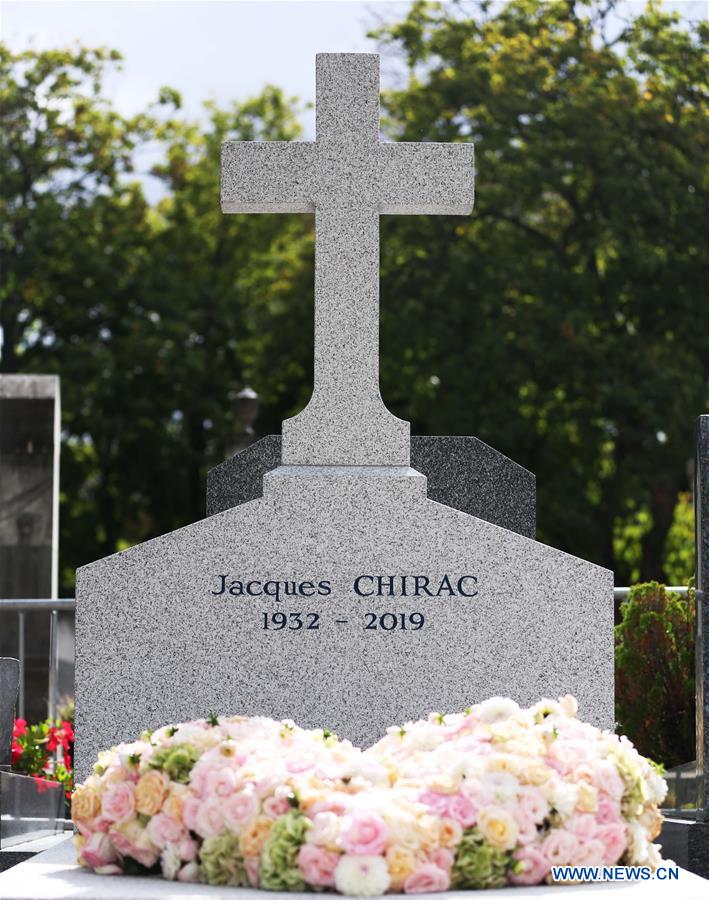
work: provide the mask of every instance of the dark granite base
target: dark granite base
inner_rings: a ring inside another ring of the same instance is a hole
[[[536,533],[536,480],[533,474],[481,441],[473,437],[411,436],[411,466],[428,478],[428,498],[533,539]],[[281,464],[281,438],[276,435],[268,435],[209,471],[207,478],[207,516],[215,514],[261,496],[263,475]]]
[[[0,872],[5,871],[20,863],[24,862],[36,855],[34,852],[28,852],[0,851]]]
[[[709,880],[709,823],[699,821],[689,818],[666,818],[663,824],[662,830],[657,842],[662,845],[662,856],[673,861],[679,866]]]

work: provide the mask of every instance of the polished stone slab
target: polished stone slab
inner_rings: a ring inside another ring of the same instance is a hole
[[[264,476],[264,496],[80,569],[77,574],[77,766],[83,779],[98,750],[165,723],[205,716],[212,711],[292,718],[304,727],[325,726],[363,746],[377,740],[391,723],[421,717],[431,711],[455,711],[494,695],[511,695],[522,704],[570,692],[579,698],[581,716],[602,727],[614,727],[613,573],[426,498],[426,477],[407,467],[280,467]],[[241,596],[228,591],[234,581],[243,583]],[[378,596],[376,576],[382,576],[384,593]],[[294,582],[298,593],[285,594]]]
[[[534,474],[475,437],[455,436],[411,436],[411,466],[426,476],[428,495],[431,499],[531,538],[536,535],[536,480]],[[209,471],[207,475],[207,515],[212,515],[262,496],[263,475],[281,465],[281,437],[269,434]]]
[[[77,866],[71,840],[67,839],[59,845],[0,875],[0,896],[5,900],[113,900],[131,900],[169,898],[229,898],[233,900],[256,900],[260,897],[270,897],[279,900],[305,900],[313,897],[313,893],[260,892],[253,889],[231,887],[223,888],[197,884],[183,884],[156,878],[129,876],[99,876]],[[709,890],[707,881],[680,869],[677,880],[575,885],[568,886],[548,885],[533,887],[484,890],[485,900],[558,900],[562,898],[613,898],[617,900],[706,900]],[[470,900],[477,892],[456,890],[428,896],[448,900]],[[322,896],[339,896],[325,892]]]

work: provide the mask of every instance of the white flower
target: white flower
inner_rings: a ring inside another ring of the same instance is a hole
[[[168,880],[175,880],[182,864],[179,848],[174,844],[169,844],[162,852],[160,857],[162,876]]]
[[[360,856],[347,854],[342,856],[335,870],[335,886],[340,893],[353,896],[377,896],[385,893],[389,886],[390,880],[386,860],[380,856]]]
[[[307,842],[321,846],[333,848],[337,845],[337,841],[339,834],[339,829],[340,819],[334,812],[326,812],[317,813],[312,820],[312,826],[308,831],[306,837]]]
[[[479,722],[487,724],[503,721],[515,715],[520,711],[520,707],[516,702],[509,698],[497,697],[493,697],[476,706],[477,718]]]
[[[566,818],[572,815],[576,806],[578,798],[578,788],[574,785],[559,781],[549,787],[547,798],[550,805],[560,813],[562,817]]]

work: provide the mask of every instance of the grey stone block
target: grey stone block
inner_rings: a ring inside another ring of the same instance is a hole
[[[223,212],[316,212],[314,390],[306,409],[283,423],[283,463],[289,465],[409,465],[409,425],[388,411],[379,392],[379,214],[470,214],[473,205],[474,155],[472,144],[388,143],[379,142],[379,57],[375,54],[318,54],[316,62],[316,142],[225,142],[222,151],[221,199]]]
[[[411,436],[411,466],[427,477],[429,498],[533,539],[536,533],[536,487],[534,475],[475,437]],[[281,464],[281,440],[279,435],[268,435],[209,471],[207,477],[207,515],[212,515],[261,496],[263,476]]]
[[[77,577],[77,760],[80,778],[86,775],[96,751],[151,727],[204,715],[211,711],[291,717],[304,726],[326,725],[361,745],[377,740],[387,725],[438,710],[456,710],[495,694],[510,695],[522,703],[570,692],[579,696],[581,716],[603,727],[613,726],[613,573],[426,498],[426,477],[406,467],[281,467],[265,475],[264,496],[78,570]],[[369,594],[380,574],[385,578],[383,596]],[[276,613],[286,613],[286,628],[279,629]],[[455,594],[440,586],[448,575]],[[394,596],[386,595],[389,575]]]

